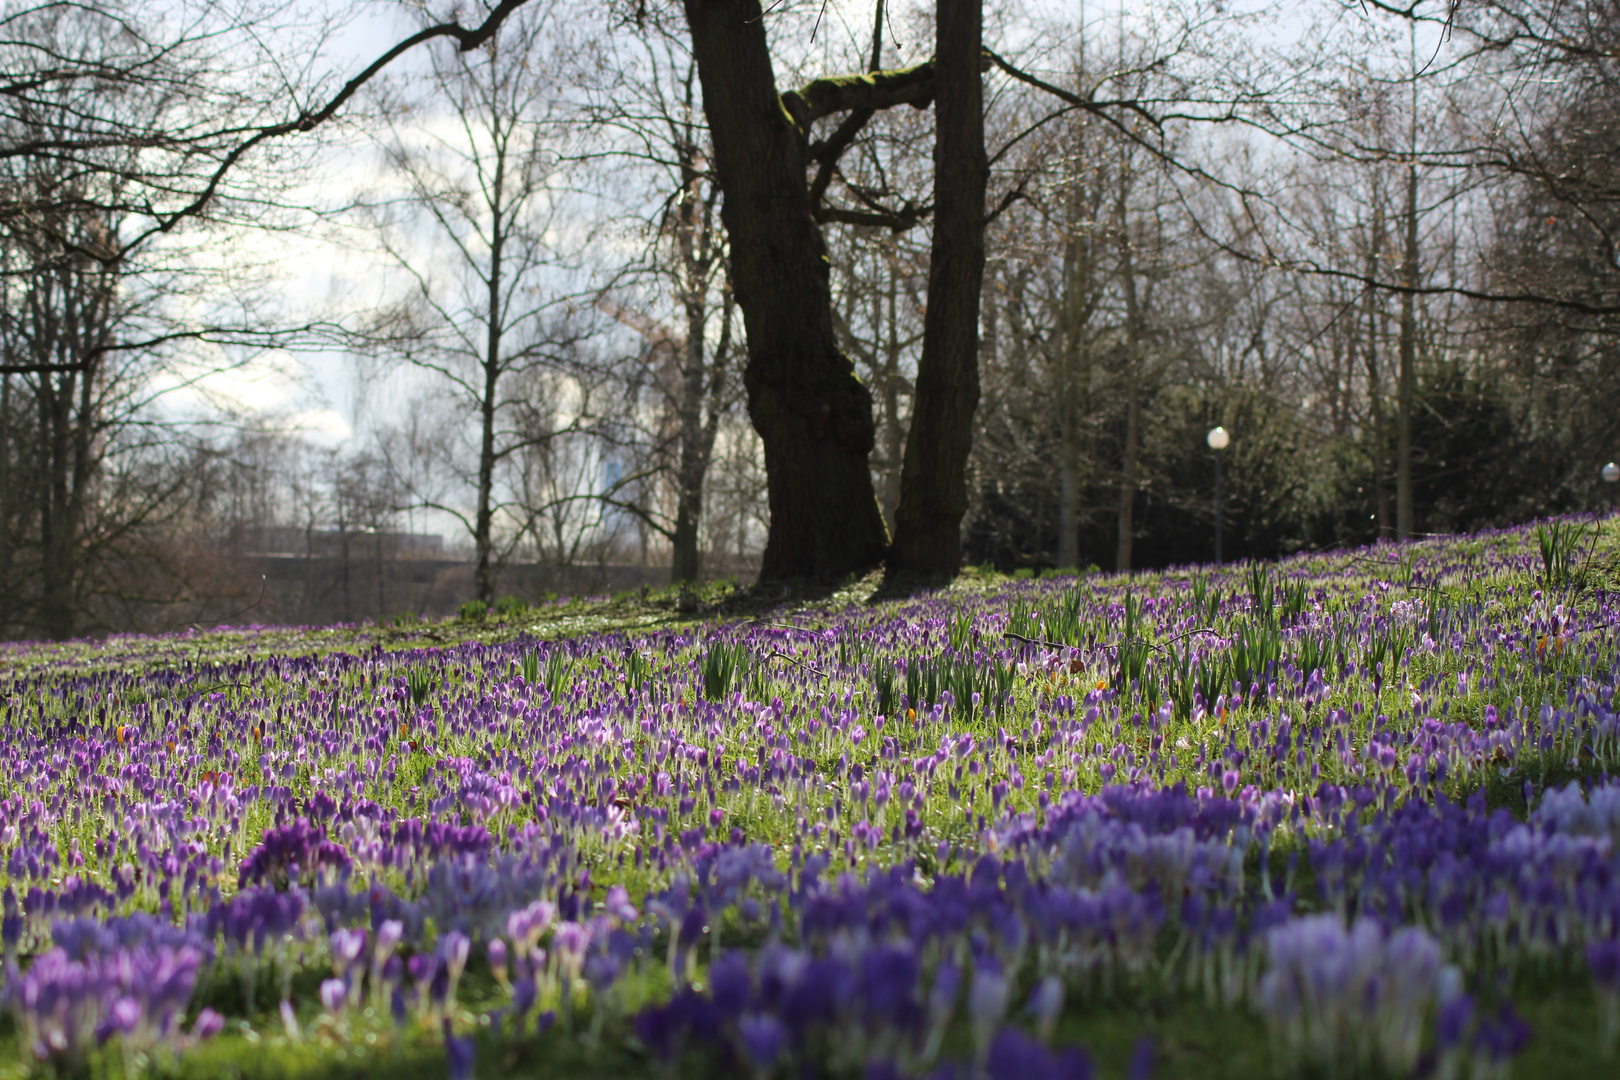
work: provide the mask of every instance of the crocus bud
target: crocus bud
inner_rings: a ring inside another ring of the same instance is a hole
[[[203,1008],[193,1022],[191,1034],[193,1038],[199,1041],[204,1041],[210,1039],[221,1032],[225,1024],[225,1019],[221,1014],[210,1008]]]
[[[498,937],[490,941],[487,947],[487,958],[492,973],[500,985],[505,989],[509,988],[509,981],[507,967],[507,948],[505,942]]]
[[[1065,993],[1062,981],[1056,975],[1049,975],[1042,979],[1031,996],[1028,1005],[1028,1010],[1035,1019],[1038,1032],[1043,1041],[1049,1042],[1063,1008]]]
[[[968,996],[968,1008],[976,1039],[981,1055],[988,1049],[991,1036],[1005,1013],[1009,991],[1007,980],[999,970],[984,963],[975,972]]]
[[[341,979],[333,978],[324,980],[320,987],[320,999],[326,1011],[335,1015],[341,1013],[347,997],[347,984]]]
[[[466,935],[456,931],[451,931],[441,940],[440,951],[451,979],[457,980],[464,969],[470,950],[470,941]]]
[[[377,928],[374,949],[374,955],[380,957],[379,963],[384,962],[398,945],[402,937],[403,931],[403,924],[397,920],[385,920]]]

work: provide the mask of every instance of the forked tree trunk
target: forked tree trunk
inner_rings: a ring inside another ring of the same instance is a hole
[[[962,562],[960,523],[967,507],[966,467],[972,440],[972,420],[980,395],[978,365],[980,300],[985,262],[984,225],[988,167],[984,144],[982,73],[982,9],[980,0],[939,0],[936,18],[936,68],[935,215],[923,343],[902,477],[896,534],[887,562],[892,573],[929,579],[955,576]]]
[[[887,538],[867,463],[874,440],[872,399],[834,337],[826,246],[811,213],[804,140],[778,97],[759,0],[686,0],[685,8],[714,147],[716,173],[724,196],[722,218],[729,236],[734,293],[745,318],[749,359],[744,375],[751,419],[764,444],[770,521],[760,579],[829,578],[870,569],[882,560]]]

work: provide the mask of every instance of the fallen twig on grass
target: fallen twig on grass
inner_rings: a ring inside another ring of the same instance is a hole
[[[826,672],[805,663],[785,653],[778,651],[773,651],[767,655],[767,659],[774,657],[779,657],[797,665],[825,678],[831,677]]]

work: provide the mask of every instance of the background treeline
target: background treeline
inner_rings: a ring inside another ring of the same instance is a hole
[[[745,348],[696,66],[678,6],[523,5],[467,51],[443,39],[344,97],[355,35],[248,5],[93,3],[6,3],[0,70],[0,632],[10,638],[172,628],[194,622],[380,618],[502,596],[751,575],[769,528],[764,462],[746,410]],[[1440,6],[1413,19],[1329,1],[1288,5],[1284,18],[1194,1],[1141,13],[1005,5],[987,13],[986,140],[992,175],[964,557],[1003,568],[1163,566],[1213,557],[1213,460],[1203,436],[1218,423],[1233,434],[1222,465],[1228,559],[1487,526],[1606,504],[1601,464],[1620,455],[1620,246],[1620,4],[1517,1]],[[872,484],[892,532],[926,310],[934,128],[927,101],[878,114],[811,181],[826,242],[837,338],[873,398]],[[768,24],[783,89],[825,74],[912,65],[930,55],[931,7],[774,5]],[[454,23],[455,11],[400,5],[397,37]],[[314,375],[352,399],[323,410],[301,389]],[[299,120],[341,99],[319,127]]]

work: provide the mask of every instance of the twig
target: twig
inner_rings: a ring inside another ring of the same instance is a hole
[[[1203,627],[1184,632],[1167,639],[1166,641],[1159,645],[1152,645],[1151,647],[1162,650],[1165,647],[1183,639],[1201,634],[1212,634],[1219,633],[1214,628],[1208,627]]]
[[[780,651],[773,651],[767,655],[767,660],[771,657],[779,657],[806,669],[825,678],[830,678],[831,676],[821,670]]]
[[[774,628],[781,630],[796,630],[800,633],[812,633],[817,636],[821,636],[827,630],[818,630],[814,627],[795,627],[792,623],[782,622],[761,622],[754,624],[767,630]]]
[[[1012,639],[1027,644],[1037,645],[1049,649],[1059,650],[1071,648],[1080,649],[1080,646],[1073,646],[1063,643],[1053,642],[1041,639],[1032,638],[1006,631],[1003,636],[1006,639]]]
[[[254,684],[238,682],[224,682],[201,688],[192,688],[191,693],[201,696],[226,688],[249,689],[253,688]]]
[[[1593,521],[1593,529],[1592,542],[1589,548],[1580,573],[1580,580],[1583,587],[1587,575],[1591,568],[1591,563],[1602,529],[1602,523],[1601,518]]]

